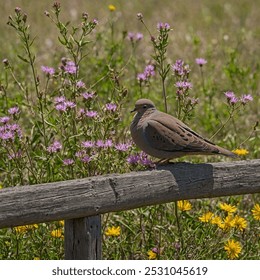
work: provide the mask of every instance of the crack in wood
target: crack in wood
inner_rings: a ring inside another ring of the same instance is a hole
[[[109,178],[109,184],[114,194],[115,198],[115,204],[117,204],[120,200],[119,194],[116,190],[117,183],[115,178]]]

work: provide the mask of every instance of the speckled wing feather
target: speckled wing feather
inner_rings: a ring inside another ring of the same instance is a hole
[[[219,153],[218,147],[209,141],[205,139],[196,133],[183,123],[174,117],[170,117],[164,113],[158,111],[158,114],[154,115],[147,121],[147,125],[144,132],[144,136],[149,143],[154,148],[158,150],[170,152],[178,152],[195,153],[199,152],[206,153]]]

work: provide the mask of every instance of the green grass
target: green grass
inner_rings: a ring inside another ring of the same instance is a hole
[[[22,138],[17,136],[11,141],[0,140],[0,186],[4,188],[29,184],[33,184],[114,173],[123,173],[147,168],[141,164],[129,165],[126,160],[129,155],[139,151],[132,145],[125,151],[117,151],[115,147],[99,148],[82,148],[82,141],[112,140],[113,144],[126,143],[130,140],[129,125],[133,117],[130,112],[139,97],[151,98],[159,109],[164,110],[164,100],[160,70],[173,64],[180,58],[191,68],[188,79],[193,85],[181,102],[177,101],[175,83],[178,79],[170,68],[164,80],[167,96],[168,113],[183,118],[196,131],[208,138],[215,134],[213,141],[228,149],[246,149],[249,153],[240,159],[259,158],[260,146],[258,121],[260,104],[259,97],[259,27],[257,23],[260,7],[256,1],[222,1],[190,1],[164,1],[158,10],[158,1],[146,1],[145,5],[137,1],[104,1],[94,4],[89,1],[62,1],[61,12],[56,19],[51,1],[7,1],[1,4],[0,19],[1,42],[0,57],[8,60],[0,66],[0,118],[8,114],[8,109],[15,106],[20,107],[20,113],[11,117],[10,123],[17,123],[22,129]],[[102,215],[103,233],[112,226],[120,227],[120,236],[103,236],[103,259],[148,259],[147,252],[154,249],[157,259],[226,259],[230,257],[224,249],[226,242],[233,239],[240,242],[242,248],[238,255],[239,259],[260,259],[259,220],[254,218],[252,210],[259,201],[259,195],[247,195],[226,198],[191,200],[192,208],[188,211],[178,210],[180,225],[178,229],[173,203]],[[63,224],[58,222],[35,225],[31,227],[0,229],[0,259],[64,259],[63,240]],[[221,201],[237,207],[235,214],[247,221],[245,229],[241,230],[235,225],[222,228],[209,222],[204,224],[198,218],[209,211],[222,218],[222,225],[228,213],[218,208]],[[166,45],[157,47],[151,42],[149,32],[158,40],[157,22],[168,22],[173,29],[167,33]],[[238,103],[234,106],[228,104],[224,95],[225,91],[233,91],[238,96],[249,93],[255,99],[244,106]],[[63,96],[76,104],[76,109],[72,108],[63,113],[55,109],[54,97]],[[136,77],[149,64],[156,65],[156,74],[145,84],[140,85]],[[63,56],[80,66],[74,75],[60,70]],[[225,160],[225,158],[200,156],[182,158],[177,161],[206,162]],[[142,32],[145,38],[133,45],[127,38],[128,32]],[[80,39],[82,12],[89,12],[85,27],[91,34],[84,34]],[[79,111],[83,110],[96,111],[99,116],[93,119],[81,116]],[[55,76],[48,77],[41,69],[42,65],[56,68]],[[61,150],[51,153],[47,150],[57,139],[62,145]],[[208,62],[201,68],[194,62],[197,57],[205,58]],[[96,92],[93,99],[84,100],[82,93],[88,91]],[[188,101],[190,97],[199,99],[199,103],[190,109]],[[20,23],[13,28],[5,24],[11,14],[15,24]],[[108,102],[117,105],[115,112],[105,109]],[[143,13],[145,26],[135,15],[139,12]],[[63,159],[74,159],[73,165],[64,165]],[[97,17],[100,24],[92,27],[88,26]],[[108,11],[108,4],[114,4],[116,8],[114,12]],[[85,87],[79,89],[76,85],[78,81],[84,81]],[[44,14],[45,9],[49,12],[56,24]],[[14,9],[17,5],[23,10],[15,15]],[[70,22],[67,31],[60,23]],[[74,34],[71,26],[78,27]],[[9,159],[14,154],[20,154],[13,159]],[[25,22],[24,11],[28,16]]]

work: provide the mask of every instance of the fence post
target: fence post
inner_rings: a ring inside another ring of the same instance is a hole
[[[65,220],[65,232],[64,236],[65,254],[65,260],[96,260],[101,259],[101,218],[100,214],[95,216],[92,216],[80,218]]]

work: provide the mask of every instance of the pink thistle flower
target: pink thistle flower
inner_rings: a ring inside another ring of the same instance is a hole
[[[179,81],[175,83],[175,85],[178,89],[177,91],[177,95],[180,95],[185,93],[192,88],[192,84],[190,82],[184,81]]]
[[[142,151],[139,155],[139,163],[145,166],[147,166],[154,167],[154,163],[149,159],[147,154],[143,152]]]
[[[9,122],[10,118],[11,117],[5,116],[4,117],[0,117],[0,123],[7,124],[5,123]]]
[[[81,81],[77,81],[76,86],[78,88],[85,88],[86,86],[84,82],[80,80]]]
[[[184,81],[178,81],[180,82],[176,82],[175,86],[179,88],[186,89],[187,88],[188,89],[192,88],[192,84],[190,82]]]
[[[204,64],[208,63],[206,62],[208,61],[203,58],[196,58],[195,60],[197,65],[198,64],[201,68]]]
[[[152,252],[156,253],[157,255],[159,253],[159,249],[157,247],[153,247],[155,248],[152,248]]]
[[[2,132],[0,130],[0,139],[5,140],[14,140],[15,136],[15,134],[11,131],[7,131],[9,130]]]
[[[240,100],[243,105],[244,105],[249,102],[252,101],[253,101],[253,97],[249,94],[246,95],[245,93],[244,96],[243,94]]]
[[[234,96],[235,97],[232,97],[229,101],[230,104],[232,105],[236,104],[239,100],[238,98]]]
[[[127,39],[131,41],[134,41],[135,35],[136,34],[132,32],[128,32]]]
[[[98,116],[98,113],[95,111],[86,111],[86,113],[85,113],[87,117],[94,118]]]
[[[136,33],[130,32],[129,32],[127,36],[127,39],[133,42],[134,40],[139,41],[143,39],[143,34],[138,32],[139,33],[134,34]]]
[[[54,101],[56,110],[63,112],[64,112],[69,108],[71,109],[77,106],[76,105],[74,102],[67,100],[66,99],[64,96],[59,96],[61,97],[55,97]]]
[[[56,104],[65,102],[66,100],[67,99],[63,96],[58,96],[60,97],[55,97],[54,100],[55,105]]]
[[[99,25],[97,24],[99,23],[97,19],[93,19],[92,23],[95,25]]]
[[[87,100],[90,99],[92,99],[94,96],[94,92],[84,92],[86,93],[82,93],[83,98]]]
[[[94,142],[90,141],[83,141],[82,143],[81,141],[81,146],[84,148],[90,148],[94,147],[95,143],[94,145]]]
[[[137,41],[139,41],[143,39],[143,34],[139,32],[137,33],[136,33],[135,37]]]
[[[148,78],[155,75],[155,69],[153,65],[147,65],[145,68],[144,73]]]
[[[235,96],[234,92],[230,91],[225,92],[224,94],[228,100],[234,97],[235,97]]]
[[[101,148],[105,147],[104,146],[104,142],[101,140],[97,140],[96,143],[96,147]]]
[[[55,106],[56,110],[59,111],[65,112],[67,108],[65,101],[64,103],[59,103],[56,105]]]
[[[140,157],[138,154],[134,154],[136,155],[132,155],[128,156],[126,160],[129,164],[134,165],[134,164],[138,164]]]
[[[50,153],[55,153],[61,150],[62,149],[62,145],[59,141],[55,140],[51,145],[47,147],[47,151]]]
[[[147,80],[147,76],[143,73],[139,73],[137,76],[137,80],[140,82],[142,82]]]
[[[143,73],[139,73],[137,76],[137,80],[141,83],[144,81],[148,81],[150,77],[155,75],[155,69],[153,65],[147,65],[145,68],[145,69]]]
[[[75,74],[77,72],[77,68],[74,62],[72,61],[66,61],[66,63],[64,67],[64,71],[67,73],[71,74]]]
[[[17,124],[6,124],[6,123],[2,126],[0,126],[0,139],[5,140],[3,141],[10,140],[14,140],[16,136],[19,138],[23,137],[22,136],[22,132],[20,126]]]
[[[92,160],[91,157],[90,157],[87,155],[83,157],[82,156],[81,161],[84,163],[88,163]]]
[[[171,66],[173,71],[175,75],[181,77],[185,77],[185,76],[187,77],[190,71],[189,65],[188,64],[184,65],[184,61],[180,59],[179,59],[177,60],[176,60],[175,64],[174,64]]]
[[[72,108],[76,107],[76,104],[74,102],[70,101],[65,101],[64,104],[66,107],[67,108]]]
[[[86,155],[86,151],[84,150],[80,150],[76,152],[75,155],[77,158],[81,158],[85,156]]]
[[[160,22],[157,24],[157,28],[159,31],[163,30],[167,31],[170,30],[170,25],[168,23],[164,23]]]
[[[187,99],[190,103],[192,105],[197,105],[199,102],[199,98],[195,98],[189,97]]]
[[[184,62],[180,59],[178,60],[176,60],[175,64],[172,65],[172,68],[174,72],[180,76],[182,76],[183,72],[183,68]]]
[[[74,160],[72,159],[64,159],[63,162],[63,164],[67,166],[72,165],[74,164]]]
[[[97,140],[96,143],[96,147],[101,148],[108,148],[113,146],[113,143],[111,139],[107,139],[106,141],[101,140]]]
[[[51,67],[45,66],[41,66],[41,70],[46,74],[48,75],[46,76],[53,76],[55,73],[55,69]]]
[[[106,105],[105,103],[106,110],[109,111],[115,112],[117,108],[117,105],[113,103],[107,103]]]
[[[8,113],[11,115],[15,115],[20,113],[20,111],[18,107],[16,106],[17,107],[13,107],[8,109]]]
[[[133,145],[126,143],[119,143],[114,146],[114,147],[116,150],[125,152],[125,151],[129,150],[129,148]]]
[[[104,144],[104,147],[107,148],[114,146],[113,145],[113,143],[111,139],[107,139]]]
[[[226,96],[228,103],[232,105],[236,104],[239,100],[235,95],[234,92],[230,91],[228,91],[223,94]]]

